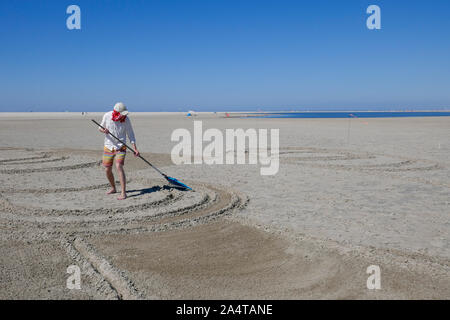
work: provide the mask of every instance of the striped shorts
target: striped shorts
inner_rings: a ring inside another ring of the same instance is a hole
[[[104,150],[102,162],[105,168],[110,167],[113,165],[114,159],[116,156],[116,163],[121,164],[123,165],[125,160],[126,151],[126,147],[124,146],[119,150],[112,150],[108,149],[105,145]]]

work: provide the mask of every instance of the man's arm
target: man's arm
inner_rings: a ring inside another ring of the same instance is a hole
[[[109,134],[109,130],[106,127],[106,114],[105,114],[102,119],[101,126],[103,126],[98,128],[100,132],[107,134]]]
[[[139,152],[135,143],[132,143],[133,148],[134,150],[134,154],[136,157],[140,155],[140,152]]]
[[[140,154],[137,148],[135,138],[134,132],[132,127],[130,119],[129,120],[128,116],[125,122],[127,135],[134,149],[134,154],[135,156],[139,156]]]

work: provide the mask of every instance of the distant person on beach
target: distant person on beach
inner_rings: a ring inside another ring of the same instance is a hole
[[[127,147],[118,141],[109,134],[109,132],[124,142],[126,142],[127,135],[134,149],[134,155],[139,157],[139,152],[136,146],[135,135],[129,118],[127,117],[128,111],[126,107],[122,102],[119,102],[114,105],[113,111],[107,112],[103,117],[101,124],[105,129],[99,127],[99,131],[106,134],[104,142],[103,165],[105,168],[107,178],[112,188],[106,194],[112,194],[116,193],[116,189],[114,176],[112,170],[114,159],[116,157],[116,166],[119,176],[121,187],[121,195],[116,199],[121,200],[126,199],[126,179],[124,169],[123,169]]]

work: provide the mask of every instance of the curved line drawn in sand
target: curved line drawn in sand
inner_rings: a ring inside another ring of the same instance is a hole
[[[69,159],[69,157],[65,156],[64,157],[56,158],[45,160],[24,161],[17,161],[7,163],[7,165],[11,165],[26,164],[33,164],[44,163],[48,163],[62,161]],[[44,157],[46,158],[42,158],[40,159],[45,159],[49,157]],[[5,163],[2,164],[5,165]],[[29,160],[31,159],[26,159]]]
[[[66,188],[44,189],[35,189],[31,188],[27,189],[0,189],[0,193],[23,193],[38,194],[57,193],[76,192],[83,191],[87,191],[101,189],[110,187],[109,183],[103,183],[105,184],[94,185],[81,187],[75,188],[77,187],[71,188]],[[127,179],[127,184],[131,182],[132,181],[131,179]],[[117,184],[121,183],[118,181],[116,181],[116,185]]]
[[[23,161],[36,160],[45,159],[50,157],[50,155],[46,154],[44,154],[40,156],[27,157],[23,158],[5,159],[0,160],[0,164],[3,164],[13,162],[13,163],[19,161]]]
[[[109,300],[120,300],[120,295],[115,288],[112,287],[112,286],[88,260],[85,256],[84,256],[75,248],[73,243],[75,239],[66,237],[60,237],[60,244],[62,248],[64,248],[67,254],[81,269],[83,275],[85,275],[88,282],[87,284],[83,282],[83,286],[87,285],[93,288],[99,296],[101,296]]]
[[[437,170],[441,168],[440,164],[429,160],[405,158],[383,154],[367,153],[369,152],[360,153],[356,153],[345,150],[337,150],[318,148],[304,147],[289,147],[280,151],[280,159],[282,162],[296,165],[309,166],[320,168],[343,170],[378,171],[394,172],[409,171],[418,171]],[[348,161],[348,163],[342,164],[333,163],[333,161]],[[293,157],[292,154],[307,155]],[[378,161],[382,163],[370,163],[370,161]],[[362,163],[354,163],[355,160],[364,162]],[[391,161],[386,159],[393,159]]]
[[[72,157],[68,156],[53,157],[51,152],[36,152],[32,149],[26,148],[28,149],[10,148],[4,149],[0,148],[2,150],[19,151],[27,153],[32,153],[32,156],[28,157],[15,158],[3,159],[0,160],[0,165],[6,166],[25,165],[43,164],[48,163],[64,161],[69,159]],[[91,167],[102,164],[100,160],[98,161],[81,163],[70,165],[55,167],[22,168],[2,169],[1,168],[0,173],[5,174],[20,174],[24,173],[45,172],[57,171],[72,170]]]
[[[95,249],[86,241],[80,237],[76,237],[72,240],[68,239],[61,240],[62,244],[71,255],[75,258],[79,255],[78,260],[84,260],[83,262],[87,262],[92,269],[92,271],[96,271],[103,281],[105,281],[110,288],[116,292],[113,298],[124,300],[140,300],[145,298],[148,299],[157,299],[157,296],[146,296],[137,290],[135,285],[124,272],[115,267],[103,257],[97,253]],[[106,284],[102,283],[103,287]]]
[[[93,161],[95,162],[90,162],[74,165],[65,166],[57,167],[37,168],[33,169],[16,169],[0,170],[0,173],[7,174],[19,174],[26,173],[43,172],[60,171],[69,170],[73,170],[98,166],[101,164],[101,161]]]

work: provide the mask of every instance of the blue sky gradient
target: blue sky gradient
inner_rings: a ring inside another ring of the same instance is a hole
[[[274,110],[323,110],[450,109],[450,0],[418,1],[397,0],[393,1],[329,0],[294,1],[212,0],[180,1],[166,0],[156,1],[52,0],[1,0],[0,5],[0,111],[107,111],[116,101],[124,101],[131,111],[185,111],[191,109],[202,111]],[[367,30],[366,25],[366,9],[371,3],[381,6],[382,30]],[[82,30],[66,29],[66,8],[72,4],[80,5]]]

